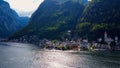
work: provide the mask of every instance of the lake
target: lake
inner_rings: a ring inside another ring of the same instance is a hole
[[[28,44],[17,43],[13,43],[7,42],[9,43],[0,43],[0,68],[120,68],[120,53],[119,51],[115,51],[111,52],[109,51],[97,52],[79,51],[80,52],[74,51],[67,51],[51,50],[47,50],[41,49],[38,47],[34,45]]]

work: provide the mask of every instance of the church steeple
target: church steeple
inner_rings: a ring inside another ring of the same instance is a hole
[[[107,32],[105,32],[104,35],[104,41],[106,41],[108,37],[107,34]]]

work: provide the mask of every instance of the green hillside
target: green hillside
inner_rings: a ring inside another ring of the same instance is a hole
[[[45,0],[39,7],[36,11],[32,16],[30,20],[29,25],[20,31],[13,35],[13,37],[17,38],[18,36],[18,38],[23,36],[25,35],[30,36],[35,35],[42,39],[42,38],[55,39],[60,39],[62,35],[67,34],[65,33],[69,30],[75,30],[77,23],[77,22],[81,15],[84,9],[84,8],[83,4],[78,3],[80,2],[75,1],[71,1],[69,0],[61,3],[61,1],[53,0]]]
[[[119,36],[120,38],[120,7],[119,3],[120,5],[120,0],[93,0],[85,9],[83,13],[81,18],[79,20],[79,24],[77,25],[77,29],[79,33],[80,36],[86,38],[88,38],[92,40],[95,40],[101,37],[103,38],[105,30],[107,33],[108,31],[109,36],[113,38],[116,36]]]

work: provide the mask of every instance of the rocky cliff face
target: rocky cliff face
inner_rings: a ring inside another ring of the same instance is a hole
[[[28,19],[26,16],[24,19],[19,17],[15,11],[11,9],[8,3],[2,0],[0,0],[0,38],[6,38],[13,33],[18,30],[22,28],[25,24],[23,23],[23,19],[26,24],[28,20]]]

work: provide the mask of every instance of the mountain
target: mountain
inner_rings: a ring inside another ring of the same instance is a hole
[[[90,3],[89,2],[88,0],[71,0],[74,2],[79,2],[79,3],[84,5],[85,6]]]
[[[16,31],[22,28],[26,25],[28,21],[28,17],[24,17],[23,19],[23,17],[19,17],[17,13],[13,10],[11,9],[8,3],[2,0],[0,0],[0,38],[6,38]]]
[[[60,4],[62,4],[68,1],[77,2],[84,5],[86,5],[90,2],[87,0],[52,0],[51,1],[55,1],[59,3]],[[50,1],[50,0],[44,0],[46,1]]]
[[[79,23],[77,27],[78,31],[80,36],[86,38],[84,37],[91,39],[91,40],[95,40],[101,37],[102,39],[104,36],[104,32],[107,32],[110,37],[115,38],[113,37],[118,36],[120,39],[120,3],[119,5],[120,1],[120,0],[92,0],[92,1],[85,9],[79,21]]]
[[[80,0],[44,0],[44,1],[38,8],[35,12],[30,19],[29,24],[24,28],[20,31],[14,34],[11,38],[18,38],[24,36],[33,36],[35,35],[42,39],[42,38],[53,39],[60,39],[62,35],[65,35],[68,30],[74,30],[76,27],[77,22],[81,15],[84,9],[84,5],[77,1],[82,1]]]

